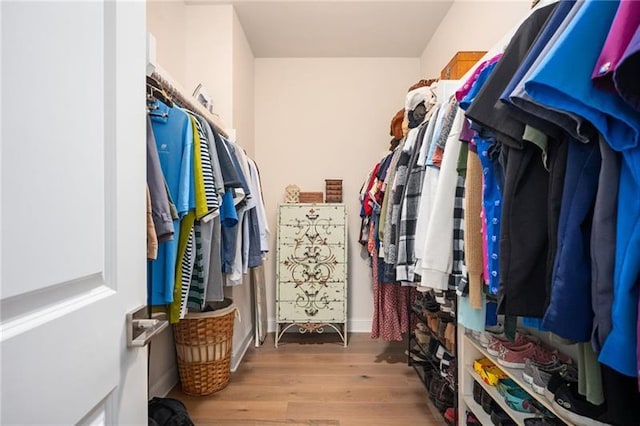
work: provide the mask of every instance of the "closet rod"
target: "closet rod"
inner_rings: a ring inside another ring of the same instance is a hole
[[[167,71],[157,64],[156,59],[156,42],[155,37],[151,34],[147,32],[147,66],[146,75],[156,80],[161,86],[164,91],[178,103],[205,118],[215,129],[215,131],[223,137],[228,139],[229,135],[224,129],[222,121],[218,115],[212,113],[199,103],[193,96],[185,95],[186,91],[173,79]]]
[[[149,75],[160,84],[162,88],[169,96],[177,101],[177,103],[202,116],[214,127],[217,133],[226,138],[229,137],[225,130],[221,127],[219,117],[213,114],[196,101],[193,97],[184,95],[180,89],[171,84],[170,80],[156,69]]]

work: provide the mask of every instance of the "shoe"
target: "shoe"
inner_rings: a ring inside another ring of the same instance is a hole
[[[430,335],[426,332],[419,329],[419,327],[416,329],[414,333],[415,337],[419,344],[425,347],[427,347],[429,343],[430,337]],[[424,324],[420,323],[418,323],[422,325]]]
[[[419,363],[423,363],[427,364],[431,361],[428,356],[421,351],[417,349],[411,349],[410,351],[406,350],[404,351],[405,355],[413,361]]]
[[[436,372],[434,371],[429,387],[429,397],[435,404],[439,394],[442,392],[443,388],[448,387],[445,379]]]
[[[524,419],[524,425],[527,426],[567,426],[565,422],[555,417],[533,417],[531,418]]]
[[[536,370],[541,369],[545,372],[549,373],[553,373],[557,369],[561,368],[564,364],[560,362],[555,360],[550,363],[545,364],[536,362],[530,358],[525,361],[525,366],[522,375],[523,379],[527,384],[532,385],[534,381],[534,377]]]
[[[531,342],[518,347],[503,345],[501,352],[497,359],[497,362],[502,365],[509,368],[524,369],[527,358],[538,364],[549,364],[557,360],[555,351],[551,352],[544,346]]]
[[[480,375],[482,374],[482,370],[487,367],[491,367],[496,365],[488,358],[487,359],[486,357],[475,360],[473,365],[474,371]]]
[[[474,380],[473,387],[473,398],[475,402],[479,405],[483,404],[482,403],[482,396],[485,391],[484,390],[480,384],[480,383]]]
[[[490,355],[495,356],[499,356],[504,346],[512,347],[516,347],[525,345],[532,342],[533,339],[521,333],[516,333],[515,341],[511,342],[503,335],[487,334],[488,341],[487,350]]]
[[[483,390],[483,392],[481,396],[481,405],[483,409],[486,413],[490,415],[492,411],[496,410],[499,406],[493,399],[488,392],[487,392]]]
[[[445,291],[436,291],[435,294],[435,301],[440,305],[442,305],[446,303]]]
[[[457,419],[456,410],[454,407],[448,407],[445,411],[443,415],[444,418],[446,422],[450,425],[454,425],[457,423]]]
[[[467,412],[466,425],[469,426],[483,426],[473,413],[469,412]]]
[[[501,351],[497,358],[497,362],[504,367],[520,369],[524,369],[526,359],[533,357],[538,347],[534,343],[530,342],[521,346],[509,346],[503,343]]]
[[[507,374],[499,367],[494,365],[490,367],[485,368],[480,374],[484,382],[491,386],[496,386],[500,380],[508,378]]]
[[[438,393],[436,396],[434,403],[436,407],[442,412],[446,411],[446,409],[454,405],[454,392],[445,380],[445,384],[440,388]]]
[[[549,401],[553,402],[555,395],[557,389],[565,384],[570,383],[578,383],[578,372],[574,365],[565,364],[561,370],[553,373],[550,378],[544,391],[544,395]]]
[[[511,418],[505,411],[501,409],[497,409],[497,410],[492,411],[490,418],[494,426],[516,426],[516,424]]]
[[[558,362],[545,366],[541,366],[537,368],[532,368],[532,380],[531,384],[532,388],[537,394],[544,395],[547,388],[549,382],[554,373],[562,373],[568,370],[567,364],[562,364],[564,363],[558,361]],[[532,363],[532,361],[528,361]],[[523,375],[524,378],[524,372]]]
[[[453,353],[455,350],[456,336],[455,327],[454,323],[448,323],[446,328],[445,331],[445,342],[448,350]]]
[[[481,346],[486,348],[489,344],[489,339],[485,333],[476,331],[471,331],[471,337],[478,342]]]
[[[577,426],[603,426],[608,425],[605,420],[607,410],[606,403],[597,406],[588,402],[586,399],[577,392],[577,385],[573,383],[569,383],[559,387],[556,391],[553,404],[556,413],[565,420]]]

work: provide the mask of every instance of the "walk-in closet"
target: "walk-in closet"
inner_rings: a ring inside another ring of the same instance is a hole
[[[445,426],[640,426],[640,0],[223,0],[47,1],[0,1],[0,425],[30,425]]]

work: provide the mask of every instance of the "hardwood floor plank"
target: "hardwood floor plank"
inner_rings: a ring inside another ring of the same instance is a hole
[[[177,385],[168,396],[183,400],[196,425],[271,426],[349,426],[444,425],[442,417],[428,400],[427,392],[414,370],[406,365],[406,343],[374,341],[366,334],[351,334],[347,349],[335,342],[335,336],[311,335],[285,337],[283,345],[275,350],[272,334],[261,348],[250,348],[237,372],[233,373],[228,387],[212,395],[200,397],[186,396]]]
[[[290,402],[288,405],[287,418],[296,419],[322,419],[327,418],[328,413],[332,417],[344,420],[353,419],[357,420],[362,419],[372,418],[384,420],[391,420],[404,417],[421,418],[432,418],[433,416],[426,404],[390,402],[381,402],[374,404],[355,402],[330,402],[326,403],[304,402]]]

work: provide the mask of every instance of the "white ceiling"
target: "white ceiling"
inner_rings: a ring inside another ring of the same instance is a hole
[[[262,1],[229,1],[205,0],[198,3],[233,3],[255,56],[260,57],[419,57],[454,0],[374,1],[357,1],[327,0],[322,1],[300,0]]]

